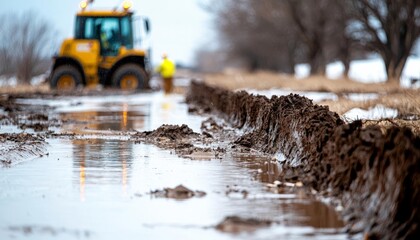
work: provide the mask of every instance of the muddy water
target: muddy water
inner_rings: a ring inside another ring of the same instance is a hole
[[[198,133],[202,117],[187,115],[187,107],[180,96],[165,97],[158,94],[111,97],[104,99],[92,98],[64,99],[57,101],[36,100],[31,102],[57,106],[53,114],[65,121],[63,128],[53,130],[59,132],[76,132],[93,134],[83,139],[48,138],[49,155],[8,168],[0,168],[0,239],[196,239],[303,239],[347,239],[341,229],[343,225],[334,212],[323,204],[309,199],[303,193],[287,194],[272,193],[265,187],[265,183],[273,182],[278,172],[277,164],[261,156],[229,155],[222,160],[199,161],[180,158],[168,151],[160,149],[152,145],[138,144],[125,140],[119,130],[151,130],[164,123],[177,124],[185,123]],[[238,216],[246,218],[268,219],[274,221],[274,225],[252,232],[234,234],[218,232],[214,227],[227,216]],[[181,200],[157,198],[148,193],[153,190],[174,187],[180,183],[191,189],[205,191],[206,197]],[[100,136],[107,133],[110,137]]]

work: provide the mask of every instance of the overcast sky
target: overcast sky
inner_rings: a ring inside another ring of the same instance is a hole
[[[137,15],[147,16],[151,20],[152,30],[150,37],[152,48],[152,56],[153,62],[160,61],[161,54],[165,52],[178,63],[193,64],[195,50],[205,45],[211,45],[214,38],[214,34],[212,28],[211,15],[201,8],[200,4],[209,2],[211,0],[132,0],[133,8]],[[65,38],[72,37],[74,29],[74,17],[76,12],[79,11],[79,0],[0,0],[0,14],[9,13],[20,13],[31,10],[38,13],[41,17],[50,21],[59,33],[57,37],[60,42]],[[122,2],[121,0],[95,0],[92,9],[110,9]]]

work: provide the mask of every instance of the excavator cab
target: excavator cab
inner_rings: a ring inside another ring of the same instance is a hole
[[[100,52],[101,56],[118,56],[120,48],[123,47],[126,49],[133,49],[133,33],[131,15],[116,17],[79,16],[76,18],[76,22],[75,39],[95,39],[99,41],[100,47]]]
[[[82,5],[82,9],[76,16],[74,38],[66,39],[62,44],[59,53],[54,58],[54,64],[51,72],[50,81],[50,86],[52,89],[65,90],[71,90],[81,86],[93,87],[99,84],[119,88],[125,90],[135,90],[148,88],[149,75],[148,71],[148,60],[146,51],[142,49],[137,49],[134,47],[133,14],[129,9],[129,5],[123,3],[123,10],[97,11],[85,9],[90,1]],[[148,20],[144,20],[144,32],[148,33],[150,28],[150,24]]]

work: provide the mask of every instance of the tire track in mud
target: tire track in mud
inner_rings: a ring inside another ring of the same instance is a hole
[[[364,127],[359,120],[349,124],[344,123],[336,113],[329,111],[328,107],[316,105],[307,98],[292,94],[269,99],[263,96],[253,96],[243,91],[235,92],[208,86],[202,83],[192,82],[187,98],[188,104],[194,104],[218,114],[236,127],[245,131],[244,135],[235,141],[238,144],[276,155],[282,166],[282,178],[289,180],[301,180],[305,185],[314,189],[322,196],[341,201],[344,207],[343,216],[351,233],[364,232],[366,239],[418,239],[420,232],[420,137],[413,134],[410,129],[401,127],[391,127],[384,132],[377,126]]]
[[[14,96],[4,95],[0,95],[0,167],[10,167],[24,161],[34,159],[48,154],[47,149],[46,136],[45,131],[48,130],[48,127],[53,125],[52,121],[48,121],[49,119],[45,113],[48,108],[47,106],[35,106],[24,104],[20,104],[16,102]],[[24,132],[16,133],[4,133],[2,127],[8,125],[17,127],[23,130],[28,128],[33,129],[34,133],[28,133]]]
[[[38,135],[25,133],[0,133],[0,167],[9,167],[13,165],[17,164],[21,162],[43,156],[48,154],[46,148],[47,142],[46,144],[45,138]]]

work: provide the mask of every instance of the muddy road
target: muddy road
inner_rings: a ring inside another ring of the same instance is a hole
[[[341,214],[342,206],[329,204],[327,197],[321,201],[311,194],[306,182],[294,179],[282,179],[280,166],[277,158],[269,152],[258,150],[240,127],[210,112],[210,106],[187,105],[183,95],[167,95],[152,93],[70,96],[42,94],[24,95],[3,95],[0,99],[0,166],[0,239],[169,239],[335,239],[362,238],[361,234],[349,235]]]

